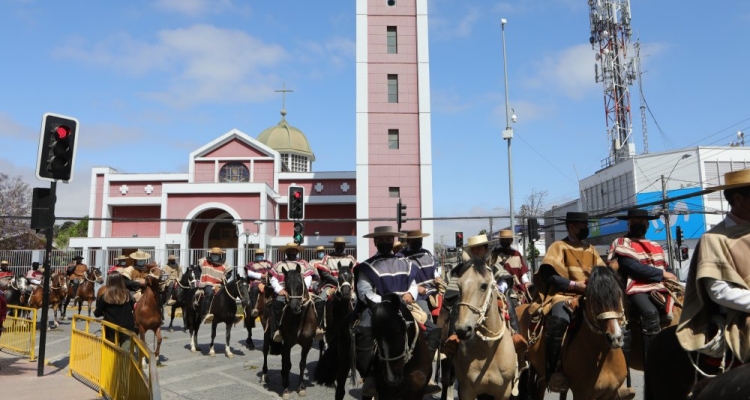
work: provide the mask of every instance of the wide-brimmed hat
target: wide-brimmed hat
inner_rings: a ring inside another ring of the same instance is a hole
[[[175,260],[178,258],[174,255],[169,255],[168,258],[168,260]]]
[[[279,248],[280,252],[284,252],[289,249],[294,249],[298,251],[299,252],[303,250],[305,248],[304,247],[299,245],[299,244],[292,242],[291,243],[287,243],[286,245]]]
[[[207,252],[210,254],[225,254],[226,252],[225,250],[219,247],[213,247]]]
[[[469,238],[467,243],[465,247],[469,248],[478,246],[488,244],[489,242],[486,234],[483,234],[475,236]]]
[[[344,237],[337,237],[332,241],[328,243],[339,244],[346,244],[348,243]]]
[[[399,249],[403,248],[403,243],[399,241],[395,241],[393,245],[394,250],[395,249]]]
[[[315,251],[324,251],[325,249],[325,247],[321,245],[322,246],[317,246],[315,249]]]
[[[130,258],[134,260],[146,260],[152,257],[151,256],[150,254],[141,250],[139,250],[135,252],[130,254]]]
[[[627,220],[636,218],[641,219],[654,220],[660,217],[657,215],[653,215],[649,214],[647,210],[639,209],[629,209],[626,215],[617,216],[617,219],[622,220]]]
[[[426,237],[430,236],[430,233],[423,233],[421,229],[416,229],[418,230],[411,230],[403,232],[407,235],[403,238],[408,239],[413,239]]]
[[[85,258],[80,255],[77,255],[75,256],[71,259],[76,260],[82,260]]]
[[[750,186],[750,168],[741,170],[729,172],[724,175],[724,185],[715,186],[705,188],[708,190],[724,190],[737,188],[746,186]]]
[[[265,254],[265,253],[264,249],[259,248],[254,251],[254,254]]]
[[[571,222],[589,222],[589,218],[588,213],[584,212],[567,212],[565,218],[558,218],[556,219],[560,221]]]
[[[508,239],[508,238],[512,239],[514,238],[513,234],[511,230],[501,230],[499,233],[499,238],[502,239]]]
[[[125,255],[120,255],[115,258],[116,262],[118,260],[127,260],[129,257]]]
[[[405,236],[403,233],[394,230],[394,228],[390,226],[379,226],[375,227],[373,232],[365,235],[364,234],[363,238],[373,238],[385,236],[399,237],[401,238]]]
[[[1,262],[0,260],[0,265],[7,265],[10,263],[6,260],[2,260]]]

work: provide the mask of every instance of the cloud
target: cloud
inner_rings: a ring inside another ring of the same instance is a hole
[[[336,68],[340,70],[353,64],[354,63],[356,44],[354,40],[348,37],[335,37],[319,42],[314,42],[310,41],[302,43],[300,50],[300,60],[307,62],[316,62],[320,60],[325,60],[330,63]]]
[[[445,90],[433,89],[431,95],[431,103],[433,108],[433,112],[437,111],[444,114],[460,114],[466,111],[473,109],[475,105],[472,101],[466,99],[459,93],[454,90]]]
[[[271,96],[278,80],[274,74],[280,64],[290,56],[284,48],[275,44],[269,44],[240,30],[224,29],[205,24],[198,24],[185,28],[159,31],[152,42],[139,41],[127,35],[117,35],[89,45],[84,38],[73,39],[69,44],[54,51],[56,57],[76,60],[89,65],[100,65],[134,76],[164,72],[168,76],[165,87],[142,95],[147,98],[156,100],[180,108],[208,102],[224,103],[261,101]]]
[[[482,15],[482,12],[479,7],[468,7],[464,13],[460,17],[456,19],[453,13],[451,18],[441,16],[440,13],[434,13],[430,15],[430,34],[431,38],[446,40],[457,38],[467,38],[471,36],[473,29]]]
[[[594,67],[595,62],[594,53],[589,44],[579,44],[544,57],[537,63],[535,68],[536,72],[534,76],[527,77],[524,82],[525,86],[537,89],[552,89],[564,96],[573,99],[581,99],[602,85],[595,82]]]
[[[511,101],[511,115],[515,113],[519,121],[525,123],[536,120],[552,118],[558,110],[554,104],[546,105],[523,100]],[[494,107],[493,111],[493,115],[500,120],[503,127],[506,125],[506,114],[505,103],[503,102]]]
[[[15,121],[11,116],[4,112],[0,112],[0,137],[20,139],[27,139],[38,140],[39,136],[38,131],[20,124]]]
[[[223,12],[231,10],[235,8],[231,0],[157,0],[154,6],[159,9],[166,12],[171,12],[181,14],[192,17],[196,17],[208,14],[219,14]]]

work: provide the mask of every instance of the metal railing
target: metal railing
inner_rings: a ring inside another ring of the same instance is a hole
[[[108,322],[75,314],[72,321],[69,374],[99,391],[100,395],[111,399],[136,400],[161,400],[158,378],[155,355],[135,333]],[[112,334],[114,341],[107,340],[108,333]],[[141,367],[145,363],[147,367]]]
[[[37,310],[32,308],[16,306],[8,305],[9,313],[4,324],[4,331],[0,337],[0,349],[22,355],[29,356],[29,361],[34,361],[36,357],[35,352],[36,326],[36,320]]]

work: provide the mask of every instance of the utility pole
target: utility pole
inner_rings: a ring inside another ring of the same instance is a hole
[[[669,211],[669,205],[664,201],[662,204],[662,214],[665,219],[666,238],[667,244],[669,266],[673,268],[674,264],[671,230]],[[663,200],[667,199],[667,181],[664,175],[661,175],[662,188],[662,192]]]

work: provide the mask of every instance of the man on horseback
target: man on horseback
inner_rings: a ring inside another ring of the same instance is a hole
[[[31,268],[27,273],[25,277],[30,284],[27,288],[27,300],[29,303],[31,299],[31,295],[41,284],[42,286],[43,272],[39,270],[39,262],[32,262]]]
[[[78,299],[77,290],[80,284],[84,281],[88,267],[88,266],[82,263],[83,257],[80,255],[75,255],[73,259],[74,264],[69,266],[66,272],[72,287],[73,292],[75,295],[73,301],[74,305]]]
[[[13,272],[9,270],[9,262],[6,260],[2,260],[0,263],[0,290],[6,290],[10,286],[11,282],[15,276]]]
[[[147,263],[151,256],[149,253],[139,250],[130,254],[129,258],[134,259],[134,265],[120,269],[120,272],[125,279],[125,284],[133,296],[136,301],[140,299],[142,286],[145,284],[145,277],[148,273]],[[118,259],[118,263],[121,264],[127,265],[127,257],[121,255]]]
[[[393,249],[392,250],[394,254],[398,254],[399,253],[404,249],[404,244],[400,241],[396,240],[393,245]]]
[[[204,316],[202,323],[207,324],[212,322],[214,317],[211,312],[210,308],[215,292],[221,288],[226,270],[225,262],[226,256],[226,251],[218,247],[214,247],[209,250],[207,257],[199,259],[198,264],[201,269],[201,274],[199,288],[203,289],[203,298],[201,311]]]
[[[288,270],[294,270],[297,266],[301,267],[303,279],[306,287],[310,292],[313,276],[315,272],[304,259],[296,259],[302,247],[296,243],[288,243],[279,250],[284,252],[286,258],[274,265],[270,272],[271,277],[270,283],[277,296],[272,303],[271,307],[275,325],[276,328],[272,340],[277,343],[281,343],[283,339],[281,332],[281,324],[282,314],[288,300],[284,284],[284,272]],[[317,296],[312,296],[318,318],[319,327],[316,330],[315,340],[318,341],[322,340],[324,336],[324,330],[322,329],[323,311],[325,306],[325,302]]]
[[[513,304],[510,306],[514,308],[521,302],[523,296],[526,296],[530,282],[528,275],[528,267],[521,253],[517,250],[511,247],[514,239],[512,230],[501,230],[499,233],[499,245],[493,249],[490,262],[493,267],[497,269],[504,269],[513,276],[513,284],[510,298]]]
[[[164,267],[164,271],[167,273],[168,277],[166,284],[166,305],[170,306],[175,304],[176,300],[172,298],[172,295],[176,286],[182,275],[182,270],[180,266],[177,262],[175,255],[169,255],[167,263]]]
[[[437,273],[437,264],[431,252],[422,247],[423,242],[422,238],[430,236],[430,233],[423,233],[421,229],[415,230],[405,231],[405,236],[407,247],[399,253],[414,263],[418,268],[416,277],[416,281],[418,288],[418,294],[416,302],[427,314],[431,314],[432,309],[437,308],[437,300],[436,298],[438,290],[436,279],[440,277]]]
[[[245,271],[249,286],[250,301],[252,306],[251,317],[256,318],[259,312],[257,308],[258,298],[263,292],[267,283],[267,275],[273,267],[270,261],[266,260],[264,250],[259,248],[254,251],[254,260],[245,266]],[[261,283],[264,286],[261,290]]]
[[[397,236],[402,238],[404,234],[397,232],[390,226],[379,226],[371,233],[364,235],[365,238],[372,238],[378,251],[375,255],[357,266],[357,289],[358,299],[368,307],[359,315],[359,322],[355,329],[356,335],[356,360],[359,371],[367,374],[362,390],[363,396],[375,397],[375,377],[369,372],[372,364],[374,342],[372,331],[370,305],[381,302],[381,296],[391,293],[402,294],[401,298],[404,303],[411,307],[413,314],[424,313],[419,307],[413,304],[419,293],[416,281],[418,267],[411,261],[405,258],[397,257],[393,254],[394,240]],[[429,354],[434,354],[439,345],[441,332],[429,317],[424,322],[426,340]],[[440,392],[440,387],[434,384],[428,384],[423,394],[427,395]]]
[[[544,336],[546,370],[545,374],[549,390],[555,392],[567,391],[570,383],[559,369],[559,359],[565,334],[570,323],[571,317],[565,306],[568,301],[585,292],[586,281],[593,267],[605,266],[595,247],[582,241],[589,235],[588,214],[584,212],[567,212],[566,217],[558,220],[565,222],[568,236],[562,240],[554,242],[548,249],[539,269],[534,275],[534,283],[539,289],[540,298],[533,303],[530,308],[532,315],[538,314],[539,309],[546,317]]]
[[[660,332],[660,312],[651,300],[652,292],[668,292],[661,282],[665,280],[677,280],[676,276],[671,272],[660,244],[645,238],[650,220],[659,219],[654,215],[649,215],[648,211],[639,209],[628,210],[627,216],[617,216],[619,220],[628,220],[628,234],[624,237],[618,238],[611,244],[607,258],[607,264],[617,269],[622,279],[626,283],[625,292],[628,298],[630,307],[630,319],[638,317],[640,321],[643,340],[643,351],[645,360],[649,345],[654,336]],[[673,300],[666,293],[667,303],[665,312],[671,315],[671,304]],[[629,351],[629,344],[630,332],[626,330],[624,351]]]
[[[724,197],[730,206],[730,211],[722,222],[701,236],[692,256],[685,294],[684,304],[676,335],[682,347],[688,352],[696,351],[715,358],[722,358],[729,354],[742,363],[750,363],[750,284],[750,265],[747,260],[750,243],[750,169],[728,172],[724,177],[724,185],[707,188],[715,190],[723,190]]]
[[[326,301],[331,298],[338,286],[339,264],[343,267],[348,266],[353,267],[357,264],[356,260],[353,256],[345,254],[345,248],[347,243],[344,237],[337,237],[331,242],[335,248],[333,252],[323,257],[320,261],[313,264],[317,270],[320,277],[319,295]]]
[[[122,269],[127,268],[128,264],[128,257],[124,255],[118,255],[114,260],[114,265],[109,269],[108,273],[114,272],[118,272],[119,273]]]

